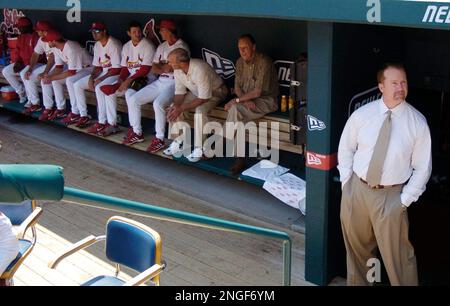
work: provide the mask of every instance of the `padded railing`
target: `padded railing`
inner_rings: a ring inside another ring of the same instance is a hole
[[[281,240],[283,244],[283,285],[289,286],[291,282],[291,255],[292,245],[290,237],[287,233],[262,227],[258,227],[206,216],[156,206],[105,195],[68,187],[64,187],[63,171],[62,167],[50,165],[0,165],[0,202],[21,203],[24,199],[37,200],[47,200],[58,201],[62,200],[82,205],[93,206],[126,213],[133,213],[153,218],[201,227],[232,232],[257,235]]]

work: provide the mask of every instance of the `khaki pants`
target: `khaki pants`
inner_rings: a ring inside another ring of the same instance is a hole
[[[223,86],[213,91],[212,96],[208,101],[196,107],[195,111],[195,115],[200,115],[200,120],[194,121],[194,135],[195,147],[202,147],[203,142],[206,138],[206,135],[203,135],[203,126],[209,121],[208,114],[211,110],[222,102],[226,97],[228,93],[228,90],[226,86]],[[185,111],[178,117],[177,121],[186,121],[192,119],[192,115],[189,111]],[[191,102],[198,97],[189,92],[184,97],[183,103],[187,103]],[[174,139],[179,135],[172,133],[172,127],[175,122],[169,122],[169,139]]]
[[[269,97],[264,97],[260,98],[257,98],[251,101],[255,102],[256,108],[252,109],[248,109],[243,103],[238,103],[234,105],[229,109],[226,121],[229,122],[243,122],[244,124],[250,121],[258,119],[262,117],[266,114],[277,110],[276,99]]]
[[[369,285],[367,278],[367,273],[373,266],[367,266],[368,260],[376,257],[378,248],[383,260],[391,285],[418,285],[418,281],[415,252],[408,238],[408,231],[409,225],[407,211],[402,207],[400,196],[402,185],[381,189],[372,189],[360,180],[354,173],[352,177],[344,186],[342,193],[341,210],[340,217],[347,254],[347,285]]]
[[[276,100],[271,97],[262,97],[251,100],[255,103],[255,109],[250,109],[245,106],[244,103],[238,103],[232,106],[228,111],[226,122],[232,122],[234,123],[241,122],[245,124],[251,121],[261,118],[268,113],[272,112],[277,110]],[[228,135],[225,135],[227,143],[227,147],[229,146],[233,146],[233,153],[235,156],[238,151],[237,148],[237,140],[233,140],[236,133],[234,130],[233,133]],[[226,128],[223,130],[226,131]]]

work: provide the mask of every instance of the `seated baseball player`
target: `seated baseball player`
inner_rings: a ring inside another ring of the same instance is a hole
[[[129,120],[131,126],[134,134],[139,136],[132,139],[136,140],[142,137],[141,114],[141,105],[148,103],[153,102],[153,107],[155,114],[155,126],[156,134],[147,150],[152,153],[156,152],[164,148],[165,144],[164,139],[166,123],[166,114],[165,109],[169,106],[173,99],[175,91],[175,84],[172,67],[167,62],[168,55],[173,49],[182,48],[189,51],[187,44],[181,39],[177,37],[177,29],[175,23],[171,20],[161,20],[159,27],[161,36],[164,42],[158,46],[153,60],[152,73],[159,76],[157,80],[148,85],[127,100]]]
[[[92,58],[86,50],[80,46],[79,42],[64,39],[62,35],[57,30],[49,30],[44,38],[44,42],[48,42],[50,47],[53,48],[53,52],[55,59],[55,67],[54,71],[43,78],[43,92],[49,92],[49,87],[52,86],[55,97],[57,109],[53,111],[53,104],[45,104],[54,101],[44,101],[45,110],[38,119],[43,120],[52,120],[64,118],[61,122],[67,124],[78,120],[79,116],[79,111],[77,106],[74,83],[87,75],[89,75],[92,69],[90,66],[92,62]],[[67,116],[66,109],[66,100],[64,96],[64,92],[63,85],[66,84],[69,95],[71,107],[71,112]],[[66,64],[67,69],[63,68]],[[48,95],[48,93],[43,94]]]
[[[25,109],[24,113],[28,114],[39,111],[42,109],[39,96],[38,85],[41,81],[54,67],[54,57],[53,52],[48,43],[43,41],[43,37],[48,33],[46,32],[52,29],[52,25],[47,21],[38,21],[35,26],[35,29],[39,37],[30,60],[29,68],[22,79],[27,93],[28,99],[31,105]],[[53,100],[53,90],[51,87],[47,94],[51,96],[49,97],[44,96],[43,98]],[[40,63],[40,58],[45,55],[47,59],[46,65]]]
[[[103,22],[97,21],[92,24],[90,30],[95,41],[93,61],[92,64],[94,68],[90,74],[75,82],[74,86],[76,98],[77,106],[80,116],[74,125],[81,128],[85,127],[90,123],[91,119],[88,115],[85,92],[86,89],[95,90],[97,99],[98,122],[89,129],[89,133],[94,133],[113,132],[116,121],[116,110],[114,105],[106,103],[104,95],[100,93],[101,86],[114,83],[118,80],[120,69],[120,55],[122,48],[122,43],[115,38],[108,35],[106,26]],[[75,123],[73,121],[67,123],[69,124]]]
[[[33,31],[33,26],[31,20],[25,16],[18,19],[17,25],[21,34],[18,36],[17,41],[16,48],[12,49],[11,58],[11,64],[7,65],[2,71],[3,76],[14,89],[19,96],[21,104],[27,102],[27,94],[24,86],[19,80],[19,78],[23,78],[28,69],[33,50],[39,38],[36,32]]]
[[[169,137],[174,140],[168,148],[162,152],[167,155],[174,155],[181,151],[182,142],[175,139],[177,132],[172,130],[173,124],[178,121],[183,121],[189,114],[189,110],[195,110],[196,117],[194,121],[194,148],[191,154],[186,157],[190,162],[198,162],[203,156],[203,144],[206,137],[203,133],[203,125],[208,122],[208,113],[216,106],[226,98],[228,90],[220,77],[210,65],[204,61],[199,59],[191,59],[188,51],[182,48],[178,48],[170,52],[168,58],[169,63],[174,70],[175,86],[175,94],[172,105],[168,108],[167,115],[169,122]]]
[[[240,122],[244,123],[261,118],[266,114],[277,110],[278,82],[276,70],[274,65],[271,59],[265,55],[256,51],[256,44],[254,38],[249,34],[241,35],[238,41],[238,48],[241,56],[236,63],[235,86],[235,93],[237,97],[229,101],[223,108],[228,111],[226,122]],[[239,157],[231,169],[232,174],[238,174],[245,166],[245,161],[244,157]],[[230,140],[234,139],[234,135],[226,135]]]
[[[128,25],[127,35],[132,39],[122,47],[121,64],[121,69],[119,77],[117,81],[110,85],[104,85],[100,87],[101,91],[105,97],[106,104],[115,107],[118,95],[125,95],[127,101],[142,87],[154,80],[153,76],[150,72],[155,49],[153,43],[143,37],[142,31],[142,27],[139,22],[133,21]],[[134,143],[143,141],[143,138],[135,139],[130,131],[127,134],[126,139],[133,139]],[[114,132],[118,129],[115,121],[110,123],[110,131]],[[110,134],[105,134],[102,136],[107,136]]]

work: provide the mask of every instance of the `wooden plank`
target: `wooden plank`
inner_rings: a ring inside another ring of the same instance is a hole
[[[205,244],[204,240],[184,233],[185,232],[193,231],[187,226],[185,231],[178,231],[174,234],[168,234],[163,237],[166,240],[170,242],[165,244],[166,253],[169,255],[175,250],[183,249],[188,252],[187,255],[194,257],[202,256],[201,250],[209,250],[203,254],[207,254],[205,260],[204,264],[212,264],[219,262],[218,258],[222,258],[222,254],[224,254],[224,250],[220,248],[215,252],[211,254],[211,250],[214,250],[214,246],[209,243]],[[228,259],[222,259],[222,267],[231,267],[232,262],[247,264],[245,258],[237,258],[231,254],[226,254],[225,258],[229,258],[230,262]],[[93,220],[86,219],[79,225],[83,227],[98,223]],[[79,220],[84,219],[87,217],[68,211],[67,213],[73,218]],[[264,276],[267,280],[267,267],[260,267],[259,269],[261,272],[255,275]],[[279,281],[280,276],[276,276],[272,281]],[[195,245],[195,252],[189,251],[192,249],[191,245]],[[60,207],[53,211],[60,210],[63,212],[65,210]],[[224,271],[230,273],[235,273],[238,271]],[[198,237],[203,237],[204,234],[199,233]],[[253,271],[247,275],[255,274],[255,271]],[[205,229],[198,229],[203,233]],[[279,250],[279,244],[275,247]],[[225,234],[224,241],[227,238]],[[190,244],[186,242],[190,240]],[[89,215],[93,215],[91,212]],[[239,246],[240,248],[245,246]]]
[[[194,283],[197,285],[223,285],[232,283],[238,285],[244,285],[246,284],[245,280],[240,279],[231,274],[223,273],[214,266],[208,265],[203,262],[200,262],[197,258],[185,255],[173,249],[171,256],[173,258],[177,261],[184,264],[179,266],[172,270],[172,273],[176,273],[182,278],[184,278],[184,273],[187,272],[189,273],[189,280],[195,281]]]
[[[19,279],[28,286],[32,285],[33,286],[51,286],[52,284],[50,283],[40,275],[34,271],[34,268],[29,266],[25,260],[21,267],[17,270],[16,274]]]
[[[47,267],[48,261],[56,255],[61,250],[68,246],[69,242],[57,235],[49,231],[44,227],[38,225],[37,229],[38,233],[38,243],[30,256],[26,259],[28,268],[21,271],[21,267],[16,274],[16,277],[20,279],[22,284],[27,285],[77,285],[97,275],[113,275],[115,270],[113,266],[107,264],[85,251],[81,251],[67,258],[60,263],[57,268],[52,270]],[[121,278],[126,279],[130,279],[131,277],[121,272]],[[33,279],[28,280],[30,269],[33,271]],[[27,280],[24,282],[23,279]]]
[[[192,231],[192,227],[184,225],[182,230],[177,230],[171,229],[162,233],[165,245],[164,250],[165,257],[169,257],[176,263],[191,266],[189,265],[205,266],[205,268],[201,268],[194,273],[200,274],[204,277],[210,279],[215,279],[218,283],[226,284],[234,278],[233,283],[238,283],[245,282],[239,277],[235,276],[239,274],[252,283],[259,283],[263,279],[266,285],[273,284],[279,284],[281,277],[280,271],[266,266],[258,265],[257,267],[244,257],[238,256],[221,248],[217,248],[212,244],[204,241],[205,232],[209,231],[205,229],[198,229],[199,235],[193,235],[185,234]],[[91,228],[91,231],[101,230],[103,228],[97,224],[104,222],[104,218],[99,223],[93,218],[88,218],[88,216],[97,216],[91,212],[84,213],[75,211],[66,205],[53,206],[52,212],[59,215],[63,218],[70,216],[73,220],[78,220],[77,225],[83,228]],[[146,218],[141,218],[140,222],[147,223],[151,221]],[[189,258],[196,258],[196,263],[189,262]],[[224,233],[224,240],[231,233]],[[174,268],[169,273],[175,273]],[[217,275],[222,275],[218,279]],[[245,274],[241,271],[247,271]],[[152,226],[156,229],[159,227]]]

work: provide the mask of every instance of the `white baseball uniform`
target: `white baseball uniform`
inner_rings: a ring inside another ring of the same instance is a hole
[[[46,66],[40,63],[36,63],[32,72],[28,80],[21,76],[25,89],[28,99],[33,105],[39,105],[39,94],[37,85],[40,81],[39,82],[38,76],[45,71]],[[48,62],[49,56],[54,52],[47,42],[43,42],[41,37],[37,42],[37,43],[34,49],[34,53],[41,55],[45,53]],[[53,89],[50,84],[48,91],[48,95],[53,96]],[[49,72],[50,74],[53,69],[53,67]]]
[[[127,68],[130,74],[130,75],[134,75],[142,66],[151,66],[152,62],[155,52],[155,48],[152,42],[144,38],[137,44],[139,45],[134,46],[131,40],[123,46],[122,53],[121,66]],[[123,94],[117,92],[106,97],[106,103],[116,105],[117,98],[118,94]],[[127,101],[137,92],[132,89],[126,89],[125,96]],[[156,77],[152,74],[150,72],[147,76],[149,83],[153,81]]]
[[[149,103],[153,101],[153,106],[155,114],[155,125],[156,137],[162,140],[164,139],[166,120],[166,115],[165,108],[170,105],[173,99],[175,91],[175,83],[173,73],[162,73],[156,81],[145,87],[132,96],[127,100],[129,120],[135,134],[142,134],[141,117],[141,105]],[[167,41],[158,46],[153,61],[155,63],[159,63],[162,61],[167,61],[168,55],[171,51],[180,48],[187,50],[189,53],[189,47],[183,40],[179,39],[172,45],[169,45]]]
[[[17,59],[8,65],[3,68],[2,73],[7,81],[14,89],[20,98],[20,102],[23,103],[27,100],[25,89],[22,83],[18,77],[22,78],[29,69],[29,63],[32,53],[32,51],[39,38],[39,36],[34,32],[30,33],[24,33],[20,35],[17,39],[17,48],[11,52],[17,54]],[[14,71],[14,67],[20,63],[24,63],[24,67],[21,71],[17,72]]]
[[[58,48],[53,48],[54,52],[56,66],[61,66],[66,64],[68,70],[76,70],[75,74],[64,79],[52,81],[52,86],[54,91],[57,108],[59,110],[64,110],[66,105],[63,88],[63,84],[66,84],[69,94],[71,106],[71,112],[75,114],[79,114],[77,106],[74,87],[74,83],[85,76],[91,73],[92,56],[90,56],[86,49],[82,48],[78,42],[69,40],[66,41],[62,51]],[[54,104],[50,105],[45,104],[46,99],[44,97],[44,104],[46,109],[52,108]]]
[[[101,67],[103,71],[101,73],[98,77],[100,77],[106,74],[110,68],[121,68],[121,57],[122,43],[117,39],[110,36],[105,46],[102,45],[99,41],[94,44],[94,54],[92,64],[95,67]],[[116,121],[116,105],[113,103],[107,104],[105,100],[105,94],[100,89],[101,86],[115,83],[120,76],[116,75],[107,78],[100,83],[95,88],[97,103],[98,119],[100,124],[106,124],[106,119],[110,125],[115,125]],[[90,75],[88,75],[77,81],[74,85],[77,105],[81,117],[87,116],[87,109],[85,91],[88,87]]]

